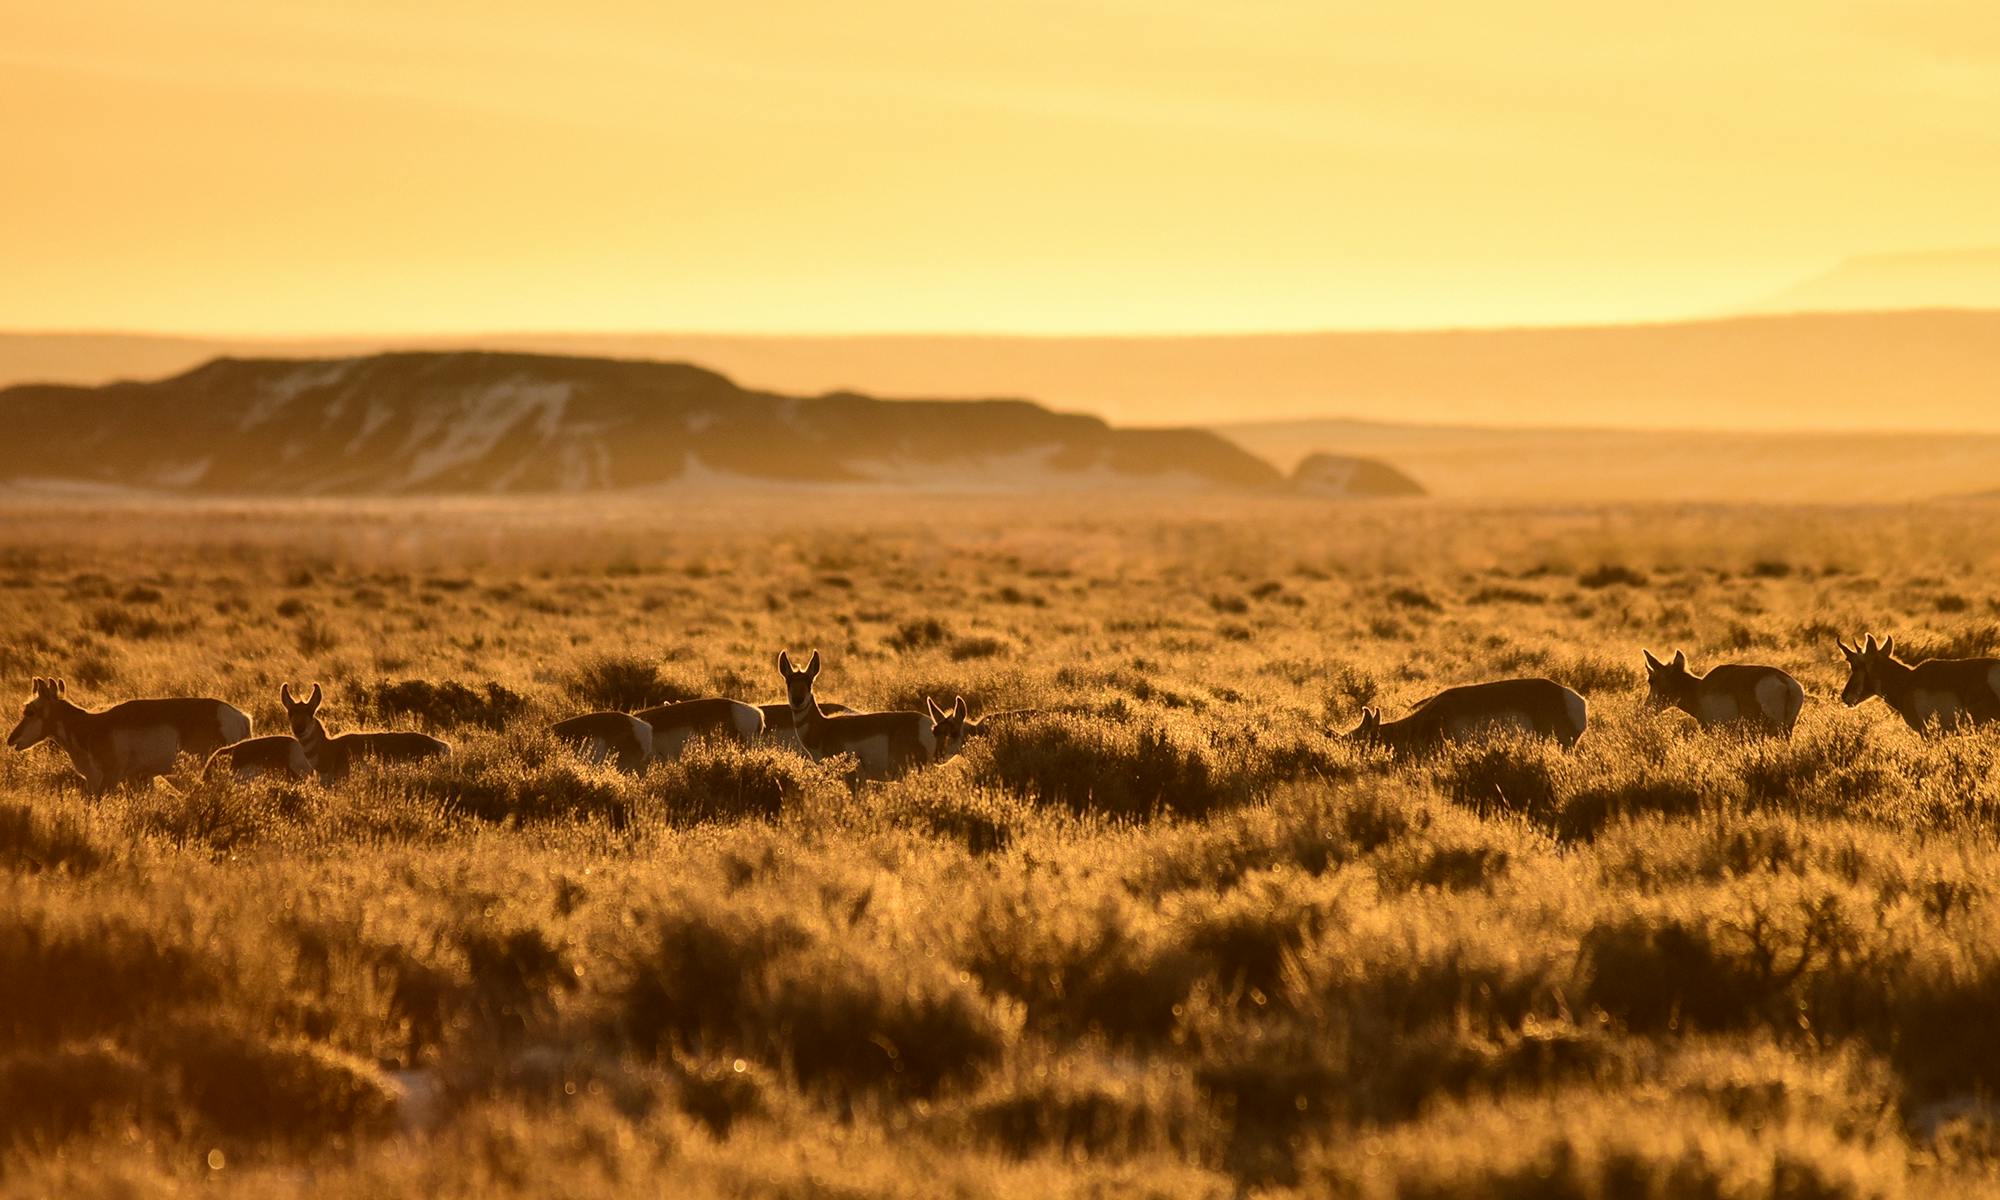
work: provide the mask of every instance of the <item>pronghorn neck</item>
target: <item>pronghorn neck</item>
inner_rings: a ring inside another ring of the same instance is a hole
[[[328,735],[321,719],[316,714],[295,725],[295,735],[308,759],[316,762],[319,755],[323,750],[328,740]]]
[[[91,714],[62,695],[51,697],[50,711],[46,719],[47,736],[64,750],[73,752],[78,743],[79,731],[77,727],[79,720]]]
[[[1900,711],[1907,703],[1914,684],[1915,667],[1884,654],[1875,665],[1875,676],[1879,693],[1885,701]]]

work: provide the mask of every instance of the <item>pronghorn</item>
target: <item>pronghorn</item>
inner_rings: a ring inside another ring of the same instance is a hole
[[[64,680],[34,678],[31,699],[24,704],[20,721],[8,737],[8,745],[23,751],[48,738],[67,752],[89,795],[96,796],[125,783],[147,781],[171,771],[180,753],[204,756],[225,745],[246,739],[252,726],[246,714],[222,701],[205,698],[163,698],[126,701],[101,712],[87,711],[67,700]]]
[[[346,776],[357,760],[370,759],[386,762],[408,762],[450,753],[450,747],[444,741],[423,733],[403,731],[351,733],[330,737],[317,714],[323,699],[322,687],[316,682],[309,697],[302,701],[294,699],[287,682],[281,688],[281,700],[286,708],[293,731],[314,769],[323,780],[336,780]]]
[[[580,744],[588,760],[595,766],[615,756],[617,768],[637,774],[652,757],[654,750],[654,729],[648,722],[636,716],[617,711],[598,711],[559,721],[550,730],[563,741]]]
[[[932,719],[923,713],[907,711],[829,715],[817,702],[813,685],[821,665],[820,653],[815,649],[805,669],[793,669],[787,651],[778,654],[778,666],[786,685],[791,719],[802,748],[815,760],[845,754],[855,755],[863,778],[883,779],[934,759],[938,747]]]
[[[1924,734],[1934,720],[1942,729],[2000,719],[2000,659],[1986,658],[1923,661],[1913,665],[1895,659],[1893,636],[1878,643],[1871,633],[1858,648],[1836,640],[1852,669],[1841,696],[1844,703],[1855,707],[1872,696],[1881,696],[1914,730]]]
[[[1794,677],[1775,667],[1740,664],[1719,665],[1700,676],[1689,670],[1684,652],[1676,651],[1672,659],[1664,662],[1642,649],[1648,673],[1648,704],[1655,708],[1675,707],[1689,714],[1705,729],[1736,725],[1790,737],[1803,704],[1804,690]]]
[[[291,735],[266,735],[245,739],[217,749],[208,758],[199,777],[204,781],[216,780],[225,772],[239,780],[248,780],[270,772],[281,772],[292,778],[306,778],[314,773],[301,742]]]
[[[654,756],[672,762],[693,739],[707,734],[727,734],[748,742],[757,738],[764,732],[764,716],[759,707],[728,698],[710,697],[665,704],[641,710],[632,715],[651,726]]]
[[[1566,750],[1571,749],[1586,730],[1589,709],[1582,695],[1549,679],[1533,678],[1498,681],[1450,688],[1420,703],[1408,717],[1383,724],[1378,710],[1364,707],[1360,724],[1347,737],[1363,743],[1381,745],[1400,752],[1424,753],[1440,748],[1444,743],[1471,740],[1488,733],[1518,731],[1554,738]]]
[[[934,756],[939,762],[951,758],[962,751],[969,740],[988,734],[993,723],[1039,715],[1039,709],[1006,710],[987,714],[979,720],[971,720],[966,703],[962,697],[955,697],[954,707],[948,711],[927,696],[926,703],[931,719],[935,746]]]

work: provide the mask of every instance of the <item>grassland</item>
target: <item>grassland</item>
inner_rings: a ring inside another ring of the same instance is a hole
[[[1878,509],[1349,507],[1270,502],[1090,506],[737,496],[707,502],[12,506],[0,513],[0,675],[62,674],[86,704],[164,692],[222,696],[277,730],[279,682],[324,682],[330,725],[425,727],[457,745],[453,759],[318,784],[189,785],[83,799],[53,748],[0,753],[0,1191],[20,1195],[1232,1196],[1950,1197],[2000,1188],[1999,733],[1919,739],[1881,705],[1842,709],[1835,633],[1890,632],[1917,654],[1988,654],[2000,645],[2000,540],[1991,506]],[[863,789],[782,746],[708,746],[636,779],[586,767],[538,731],[559,715],[714,691],[777,700],[776,649],[822,649],[825,698],[882,708],[964,693],[977,709],[1041,708],[953,761]],[[1589,696],[1593,728],[1573,755],[1514,741],[1401,763],[1327,738],[1368,702],[1395,714],[1444,684],[1544,673]],[[1640,646],[1784,666],[1809,692],[1794,740],[1738,741],[1641,707]]]

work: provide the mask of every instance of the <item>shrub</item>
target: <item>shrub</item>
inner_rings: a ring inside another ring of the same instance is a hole
[[[438,729],[475,725],[498,731],[526,709],[526,698],[490,680],[476,687],[451,680],[406,679],[394,682],[376,682],[368,691],[367,700],[375,712],[385,719],[412,716]]]
[[[989,735],[980,754],[968,755],[980,782],[1002,787],[1045,803],[1063,805],[1076,812],[1097,812],[1140,819],[1161,812],[1197,816],[1244,798],[1240,782],[1217,777],[1204,753],[1179,746],[1166,732],[1155,727],[1134,732],[1087,719],[1053,716],[1001,725]]]
[[[833,795],[842,790],[830,767],[812,762],[793,751],[777,745],[744,746],[732,739],[701,739],[687,746],[676,760],[654,766],[643,779],[646,792],[660,801],[667,819],[676,822],[747,819],[773,819],[808,795]]]
[[[0,803],[0,870],[21,872],[64,871],[77,875],[87,874],[105,865],[112,858],[111,852],[97,843],[79,819],[67,810],[47,811],[38,806],[18,803]]]
[[[1614,586],[1625,586],[1637,588],[1647,587],[1649,580],[1644,574],[1623,565],[1605,564],[1581,574],[1577,578],[1580,586],[1591,589],[1602,589]]]
[[[653,658],[633,654],[599,653],[584,659],[573,671],[565,684],[566,693],[586,709],[633,711],[651,706],[696,698],[703,693],[681,681],[666,678]]]
[[[178,1025],[156,1038],[151,1056],[173,1081],[177,1098],[202,1126],[226,1137],[258,1142],[273,1140],[309,1144],[387,1128],[393,1123],[399,1091],[373,1067],[329,1047],[306,1040],[245,1035],[213,1025]]]
[[[885,640],[888,647],[900,653],[908,653],[948,642],[952,637],[950,629],[936,618],[925,618],[904,623]]]

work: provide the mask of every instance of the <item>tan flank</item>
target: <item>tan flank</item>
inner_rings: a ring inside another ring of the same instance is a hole
[[[883,779],[892,777],[936,758],[937,741],[930,716],[912,711],[830,714],[817,703],[813,684],[822,664],[819,652],[815,649],[805,669],[793,669],[788,652],[780,651],[777,664],[785,681],[792,724],[802,747],[815,760],[846,754],[855,755],[863,778]]]
[[[558,738],[581,747],[586,758],[595,765],[612,758],[620,770],[636,773],[652,758],[654,750],[654,729],[648,722],[630,714],[612,711],[598,711],[556,722],[550,729]]]
[[[295,779],[303,779],[315,773],[301,742],[291,735],[267,735],[247,739],[217,749],[208,757],[200,776],[205,781],[218,779],[226,773],[239,780],[248,780],[267,774],[280,773]]]
[[[1566,750],[1571,749],[1587,728],[1588,708],[1585,699],[1575,691],[1545,678],[1498,681],[1450,688],[1422,702],[1409,716],[1393,722],[1382,722],[1378,710],[1364,707],[1361,722],[1347,737],[1364,743],[1382,745],[1400,753],[1429,753],[1449,742],[1469,741],[1494,734],[1516,732],[1535,734],[1555,739]]]
[[[88,794],[95,796],[130,782],[146,782],[171,770],[182,753],[205,757],[225,745],[246,739],[252,730],[249,717],[231,705],[210,698],[163,698],[126,701],[101,712],[90,712],[67,700],[64,680],[34,678],[31,697],[24,705],[20,721],[8,737],[9,746],[23,751],[47,738],[66,751]]]
[[[371,760],[388,763],[416,761],[450,753],[450,747],[444,741],[423,733],[407,731],[364,732],[330,736],[317,714],[323,699],[322,688],[316,682],[308,698],[302,701],[294,699],[287,683],[281,687],[281,699],[286,708],[294,734],[304,747],[306,757],[323,780],[337,780],[346,776],[357,762]]]
[[[1655,708],[1677,708],[1693,716],[1703,729],[1740,728],[1789,737],[1792,733],[1803,705],[1804,691],[1798,680],[1779,668],[1761,665],[1731,664],[1716,666],[1705,675],[1692,673],[1683,652],[1677,650],[1670,661],[1663,661],[1642,649],[1648,673],[1648,703]]]
[[[797,741],[791,710],[788,703],[757,705],[764,717],[764,730],[766,734]],[[849,714],[855,710],[843,704],[822,701],[819,706],[822,712],[829,715]]]
[[[1852,669],[1841,698],[1850,708],[1878,695],[1919,734],[2000,719],[2000,660],[1992,657],[1949,660],[1927,660],[1911,665],[1896,659],[1893,636],[1878,643],[1871,633],[1858,648],[1836,640]]]
[[[675,760],[692,740],[705,735],[726,735],[748,742],[758,738],[765,731],[762,711],[755,706],[728,698],[710,697],[666,704],[641,710],[633,715],[649,724],[652,732],[654,757],[669,761]]]

